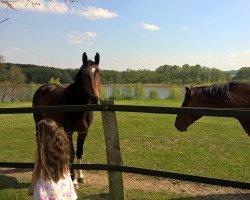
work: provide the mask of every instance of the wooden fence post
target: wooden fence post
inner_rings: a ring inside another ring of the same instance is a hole
[[[101,113],[105,139],[106,146],[106,150],[107,164],[114,165],[122,165],[122,158],[120,148],[118,129],[117,123],[116,116],[114,111],[102,111]],[[122,172],[109,171],[108,174],[110,196],[112,200],[123,200],[125,199],[124,192],[123,181],[123,177]],[[112,105],[115,103],[112,101],[102,101],[101,104],[104,105]]]

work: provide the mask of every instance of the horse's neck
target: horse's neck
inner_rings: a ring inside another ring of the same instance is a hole
[[[232,97],[237,103],[239,106],[237,107],[250,107],[250,84],[243,83],[242,85],[239,85],[236,87],[237,86],[233,87],[230,91],[230,93]]]
[[[83,105],[87,104],[89,100],[89,96],[85,90],[83,88],[78,85],[80,84],[72,83],[65,89],[64,94],[64,98],[65,104],[72,105]]]

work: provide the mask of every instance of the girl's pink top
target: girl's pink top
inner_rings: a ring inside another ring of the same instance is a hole
[[[61,179],[56,183],[52,181],[44,180],[44,179],[41,175],[35,186],[34,190],[34,194],[33,196],[35,200],[73,200],[77,199],[77,197],[72,180],[71,179],[70,174],[66,174],[68,175],[65,175],[65,179]]]

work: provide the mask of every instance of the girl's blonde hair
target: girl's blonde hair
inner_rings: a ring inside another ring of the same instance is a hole
[[[60,127],[56,123],[56,122],[50,119],[44,119],[39,121],[37,125],[37,137],[38,167],[39,171],[43,175],[45,180],[52,180],[57,183],[61,178],[64,178],[65,173],[69,173],[70,163],[70,144],[66,132]]]

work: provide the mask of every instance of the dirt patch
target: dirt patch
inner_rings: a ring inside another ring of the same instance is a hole
[[[135,189],[143,190],[147,191],[164,192],[168,192],[185,195],[192,196],[199,196],[222,195],[224,194],[233,196],[235,198],[228,198],[231,199],[237,199],[241,200],[246,199],[250,199],[250,190],[246,190],[224,187],[195,183],[183,181],[178,181],[170,179],[155,178],[151,177],[124,173],[124,185],[126,190]],[[83,171],[86,179],[86,185],[88,185],[99,188],[108,187],[108,176],[106,172],[92,171]],[[0,175],[3,175],[13,177],[18,180],[22,180],[29,181],[31,178],[31,170],[16,169],[12,169],[0,168]]]

